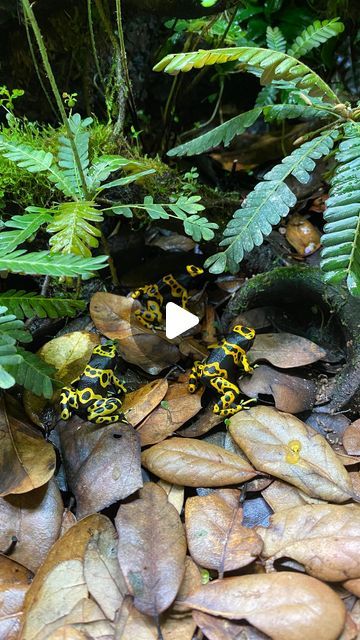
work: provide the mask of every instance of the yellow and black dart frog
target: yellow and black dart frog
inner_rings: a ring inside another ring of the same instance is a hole
[[[234,382],[239,374],[239,368],[248,374],[253,371],[246,357],[246,353],[252,345],[255,337],[255,330],[241,325],[236,325],[230,333],[218,344],[213,346],[210,355],[202,362],[195,362],[189,377],[188,390],[193,394],[201,383],[221,395],[214,407],[213,412],[223,417],[227,417],[234,414],[243,409],[248,409],[248,404],[255,401],[254,399],[240,400],[241,391]]]
[[[125,417],[121,410],[126,389],[122,382],[118,379],[114,372],[118,364],[119,358],[114,343],[95,346],[91,357],[82,374],[71,383],[71,385],[62,389],[60,399],[61,419],[68,420],[74,413],[86,420],[100,425],[104,425],[119,422],[127,422]]]
[[[173,302],[179,304],[182,308],[187,309],[187,304],[189,296],[188,289],[196,278],[204,274],[204,270],[194,265],[186,265],[186,272],[180,275],[175,278],[171,273],[164,276],[155,284],[150,284],[139,288],[132,293],[131,297],[139,300],[143,308],[135,311],[136,318],[146,327],[152,329],[162,329],[166,303]]]

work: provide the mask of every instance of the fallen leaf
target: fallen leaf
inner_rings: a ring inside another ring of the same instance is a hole
[[[259,527],[258,531],[263,539],[264,545],[262,555],[267,561],[267,567],[271,568],[276,559],[284,557],[291,558],[304,565],[305,571],[311,575],[322,580],[335,582],[360,577],[360,507],[355,505],[305,505],[278,512],[270,517],[270,524],[268,528]]]
[[[129,504],[124,504],[120,506],[115,522],[119,537],[118,552],[118,560],[130,592],[134,597],[134,605],[140,612],[151,616],[155,616],[166,610],[174,600],[183,578],[186,553],[186,542],[182,524],[179,515],[174,507],[168,502],[166,493],[157,485],[153,483],[146,483],[140,493],[140,498]]]
[[[347,427],[343,435],[343,444],[345,449],[348,454],[353,455],[360,456],[360,418]]]
[[[205,316],[202,322],[202,330],[203,342],[208,345],[212,344],[217,342],[216,321],[217,321],[216,311],[214,307],[215,306],[207,305],[205,307]]]
[[[244,326],[252,327],[256,331],[267,328],[271,327],[272,322],[270,318],[273,314],[273,310],[269,307],[257,307],[259,308],[250,309],[239,314],[234,318],[233,316],[231,322],[228,326],[228,331],[231,331],[235,325],[240,324]]]
[[[68,423],[63,422],[59,423],[60,440],[64,464],[69,484],[76,498],[77,504],[77,509],[76,513],[78,518],[103,509],[116,501],[124,499],[133,493],[142,486],[142,482],[140,458],[140,445],[138,436],[131,426],[121,423],[115,423],[102,428],[74,416]]]
[[[349,579],[344,581],[343,583],[343,587],[345,588],[353,594],[360,598],[360,578],[356,578],[354,579]]]
[[[175,507],[179,514],[181,514],[184,502],[184,487],[171,483],[169,483],[163,480],[159,480],[158,484],[165,492],[167,495],[168,501]]]
[[[83,562],[89,540],[98,532],[114,529],[112,524],[105,516],[97,515],[91,515],[80,521],[72,527],[54,544],[44,562],[38,571],[26,595],[24,609],[24,621],[19,640],[39,640],[47,637],[62,627],[76,625],[77,630],[97,639],[107,635],[112,637],[113,629],[111,623],[106,620],[103,613],[96,603],[89,598],[88,588],[84,577]],[[92,623],[95,621],[96,626],[94,632]]]
[[[236,495],[230,492],[231,500],[225,500],[222,495],[215,492],[206,496],[192,497],[187,499],[185,507],[185,521],[187,540],[192,558],[204,568],[216,570],[221,576],[225,572],[234,570],[249,564],[260,554],[262,547],[262,541],[255,531],[242,525],[242,510],[240,504],[240,492]]]
[[[138,429],[142,446],[158,443],[174,433],[178,429],[200,411],[201,407],[201,397],[203,389],[198,390],[195,394],[189,394],[187,383],[175,383],[170,386],[161,405],[154,410],[140,425]]]
[[[197,590],[201,585],[201,574],[199,569],[191,557],[187,556],[185,560],[185,565],[184,576],[174,602],[169,612],[172,613],[183,613],[191,610],[185,605],[183,603],[191,593]]]
[[[286,232],[285,236],[290,245],[295,249],[298,255],[305,257],[310,255],[319,249],[320,245],[320,237],[321,235],[317,227],[316,227],[306,218],[295,212],[290,218],[286,226]]]
[[[55,452],[51,444],[45,441],[36,429],[28,424],[13,417],[7,412],[3,398],[0,402],[0,437],[1,441],[0,458],[0,496],[5,496],[9,494],[20,494],[28,492],[47,483],[54,473],[56,462]]]
[[[315,504],[322,503],[322,501],[307,495],[295,487],[285,482],[278,480],[277,479],[262,491],[262,495],[273,511],[276,512],[307,504]]]
[[[178,435],[188,438],[196,438],[206,433],[219,424],[223,422],[223,417],[218,415],[213,412],[213,407],[210,405],[203,410],[197,419],[193,421],[190,425],[182,428],[178,431]]]
[[[26,593],[30,585],[33,574],[24,567],[6,556],[0,555],[0,638],[3,640],[17,640],[21,622],[23,603]]]
[[[236,621],[227,620],[223,618],[216,617],[203,612],[193,610],[193,616],[194,620],[204,635],[209,640],[269,640],[269,636],[265,635],[253,627]]]
[[[192,239],[186,236],[173,232],[170,233],[165,235],[158,234],[150,240],[146,241],[147,245],[160,247],[163,251],[169,251],[186,252],[191,251],[195,248],[196,244]]]
[[[155,409],[163,399],[168,389],[168,383],[167,379],[158,379],[142,386],[138,389],[132,392],[126,394],[121,410],[125,414],[128,421],[134,428]]]
[[[282,368],[293,368],[307,365],[317,361],[325,357],[326,351],[313,342],[305,338],[288,333],[269,333],[257,335],[248,355],[249,362],[252,364],[261,360],[265,360],[269,362],[273,365]]]
[[[238,384],[242,392],[249,397],[253,397],[258,398],[259,394],[273,395],[276,408],[281,411],[291,413],[299,413],[313,408],[316,398],[316,385],[313,381],[280,372],[267,365],[261,365],[253,371],[253,375],[242,378]]]
[[[43,561],[52,545],[59,538],[62,522],[63,504],[60,492],[55,481],[53,480],[46,485],[25,494],[17,495],[10,495],[5,498],[0,498],[0,550],[5,551],[10,545],[13,537],[15,537],[16,543],[10,557],[31,571],[36,571]]]
[[[215,487],[245,482],[258,474],[245,459],[236,454],[226,451],[221,447],[203,441],[183,438],[171,438],[154,446],[142,453],[142,462],[144,466],[157,476],[169,482],[186,486],[199,487]]]
[[[61,536],[65,534],[71,526],[73,526],[77,521],[75,514],[68,509],[65,509],[63,513],[62,520],[60,535]]]
[[[336,640],[344,627],[346,611],[341,599],[325,584],[309,576],[288,572],[275,574],[248,575],[217,580],[201,587],[197,592],[188,597],[186,604],[197,610],[214,615],[236,620],[245,619],[251,624],[275,640],[332,640]]]
[[[49,341],[39,349],[38,354],[46,363],[55,367],[57,380],[64,386],[68,385],[77,377],[82,373],[91,356],[93,350],[100,342],[99,336],[94,333],[83,331],[74,331]],[[42,427],[42,422],[41,415],[48,402],[44,398],[36,396],[29,391],[25,390],[23,402],[27,414],[35,424]],[[50,402],[54,405],[58,403],[61,391],[61,385],[54,392],[53,396]]]
[[[186,357],[190,357],[194,360],[202,360],[208,356],[209,352],[207,348],[200,342],[194,338],[188,337],[183,338],[180,336],[175,340],[179,340],[179,349],[182,356]]]
[[[275,476],[297,487],[310,496],[333,502],[343,502],[354,496],[351,480],[345,468],[324,438],[310,427],[291,414],[281,413],[272,407],[256,406],[247,411],[241,412],[231,418],[229,430],[236,443],[241,447],[250,461],[258,470]]]
[[[46,638],[46,640],[89,640],[89,636],[84,634],[84,633],[72,626],[67,625],[61,627],[57,629]]]
[[[119,354],[128,362],[135,364],[152,375],[158,375],[164,368],[177,363],[180,358],[180,353],[176,345],[171,343],[166,338],[147,329],[138,323],[134,314],[135,309],[140,308],[137,300],[108,293],[98,292],[91,298],[90,311],[92,319],[97,329],[108,338],[118,341]]]

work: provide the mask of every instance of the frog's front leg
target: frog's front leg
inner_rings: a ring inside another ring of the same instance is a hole
[[[195,362],[189,375],[188,386],[188,390],[190,393],[194,393],[198,387],[199,386],[202,370],[203,364],[199,361],[195,361]]]
[[[72,415],[74,411],[78,409],[78,404],[77,393],[75,389],[71,386],[67,387],[64,387],[61,392],[60,397],[60,415],[62,420],[69,420]]]
[[[145,310],[139,309],[135,310],[135,316],[142,324],[148,328],[155,328],[161,324],[162,320],[162,313],[159,305],[156,301],[152,300],[147,300]]]
[[[98,424],[108,424],[116,422],[122,422],[127,423],[125,416],[121,411],[122,404],[123,404],[121,399],[114,396],[95,400],[94,402],[87,407],[87,417],[88,421]]]
[[[252,373],[254,369],[253,368],[250,364],[247,358],[246,354],[242,354],[244,355],[241,355],[240,361],[243,368],[246,373]]]
[[[125,383],[121,382],[119,378],[114,374],[113,374],[112,378],[112,382],[115,388],[119,390],[123,393],[125,394],[127,393],[127,389],[124,384]]]

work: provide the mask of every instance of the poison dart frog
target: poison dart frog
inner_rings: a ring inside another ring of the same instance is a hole
[[[139,288],[132,293],[131,297],[139,300],[144,309],[137,309],[134,314],[140,322],[149,329],[161,329],[164,317],[165,305],[169,302],[178,301],[182,308],[187,309],[187,305],[189,294],[187,289],[191,284],[194,278],[199,276],[205,273],[203,269],[194,265],[186,265],[186,273],[182,274],[176,278],[171,274],[167,274],[155,284],[150,284]]]
[[[108,424],[116,422],[127,422],[121,410],[123,399],[126,389],[122,382],[118,379],[114,372],[118,363],[118,357],[115,344],[105,344],[96,346],[93,351],[91,357],[82,374],[72,382],[70,386],[63,388],[60,397],[61,418],[66,421],[75,413],[84,419],[97,424]]]
[[[253,370],[246,357],[246,352],[250,349],[255,337],[255,330],[241,325],[236,325],[231,332],[216,345],[212,345],[210,355],[202,362],[195,362],[189,377],[188,389],[191,394],[195,392],[200,383],[216,391],[221,395],[218,401],[214,406],[213,411],[221,416],[226,417],[234,414],[243,409],[248,409],[248,404],[256,400],[252,399],[245,401],[239,399],[241,394],[240,390],[234,382],[239,366],[247,373],[251,373]]]

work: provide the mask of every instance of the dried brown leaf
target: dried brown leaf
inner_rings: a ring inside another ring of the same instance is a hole
[[[345,608],[341,600],[328,586],[313,578],[300,574],[288,572],[274,574],[249,575],[218,580],[203,586],[186,600],[186,604],[197,610],[214,615],[236,620],[245,619],[251,624],[270,636],[274,640],[337,640],[345,624]]]
[[[172,438],[155,445],[142,453],[142,462],[144,466],[157,476],[169,482],[186,486],[198,487],[200,486],[215,487],[241,483],[253,478],[257,473],[245,459],[236,454],[226,451],[221,447],[203,441],[183,438]]]
[[[276,513],[270,518],[270,524],[269,528],[258,527],[258,531],[263,539],[264,545],[262,555],[267,560],[267,564],[270,568],[276,559],[284,557],[292,558],[303,565],[307,573],[322,580],[331,581],[339,581],[360,577],[360,507],[356,505],[304,505]]]
[[[343,502],[355,496],[349,475],[325,439],[310,427],[291,414],[281,413],[272,407],[258,406],[252,408],[248,411],[240,412],[231,418],[229,430],[235,441],[241,448],[254,466],[260,471],[271,474],[297,487],[307,494],[311,496],[334,502]]]
[[[281,411],[292,413],[299,413],[313,408],[316,398],[316,386],[313,381],[280,372],[267,365],[260,365],[254,371],[252,375],[245,377],[240,381],[239,386],[242,392],[248,396],[257,398],[259,394],[273,395],[276,408]]]
[[[57,629],[46,638],[46,640],[89,640],[89,636],[84,634],[84,633],[72,626],[67,625]]]
[[[78,518],[103,509],[116,501],[126,498],[142,486],[140,455],[140,445],[138,436],[131,426],[120,423],[115,423],[104,428],[100,428],[75,416],[67,423],[62,422],[59,426],[62,454],[69,484],[77,500],[77,514]]]
[[[186,552],[186,545],[185,536],[179,515],[174,507],[168,502],[166,493],[157,485],[153,483],[146,483],[140,493],[140,498],[132,503],[121,505],[116,518],[116,525],[119,536],[118,553],[119,563],[130,591],[133,595],[135,607],[144,614],[155,616],[167,609],[173,601],[179,589],[183,577]]]
[[[243,515],[239,500],[225,500],[221,494],[213,493],[206,496],[187,498],[185,509],[185,518],[186,532],[189,549],[192,557],[198,564],[206,568],[215,570],[220,574],[240,568],[250,563],[260,554],[262,547],[262,541],[255,531],[242,525]]]
[[[55,481],[51,481],[49,484],[25,494],[8,496],[0,499],[0,549],[4,551],[9,547],[14,535],[17,541],[14,549],[10,557],[32,571],[36,571],[45,558],[49,550],[60,534],[62,520],[63,506],[60,492]]]
[[[165,379],[159,379],[144,385],[135,391],[127,393],[122,406],[122,410],[126,415],[128,421],[134,428],[155,409],[163,399],[168,389],[168,381]]]
[[[203,435],[222,422],[223,422],[223,418],[213,412],[213,407],[210,405],[204,409],[196,420],[195,420],[188,426],[183,427],[178,433],[183,437],[190,438],[194,438],[199,437]]]
[[[271,508],[275,512],[281,511],[308,504],[316,504],[323,503],[323,501],[310,497],[295,487],[285,482],[278,480],[277,479],[262,491],[262,495]]]
[[[170,386],[161,405],[154,410],[141,424],[138,429],[142,446],[158,443],[174,433],[179,428],[200,411],[201,407],[201,401],[202,389],[193,394],[189,394],[187,383],[177,383]]]
[[[19,631],[24,599],[27,591],[30,585],[33,574],[24,567],[8,557],[0,555],[0,636],[1,640],[17,640]]]
[[[159,480],[158,485],[166,492],[168,500],[176,509],[179,514],[181,514],[184,502],[184,487],[171,483],[169,483],[164,480]]]
[[[270,333],[257,335],[253,345],[248,354],[248,359],[252,364],[260,360],[265,360],[269,362],[273,365],[282,368],[291,368],[308,365],[325,357],[326,351],[313,342],[305,338],[288,333]]]
[[[5,496],[9,494],[21,494],[30,491],[47,483],[54,473],[56,461],[55,451],[50,443],[46,442],[36,429],[28,424],[13,417],[7,413],[3,398],[0,402],[0,437],[1,441],[0,456],[0,496]]]
[[[316,227],[306,218],[295,212],[290,218],[286,227],[286,239],[301,257],[305,257],[310,255],[320,248],[320,233],[317,227]]]
[[[360,578],[356,578],[354,579],[350,579],[343,582],[343,587],[345,588],[353,594],[360,598]]]
[[[347,427],[343,435],[343,444],[345,449],[348,454],[353,455],[360,456],[360,418]]]
[[[260,631],[249,625],[244,625],[243,623],[229,620],[213,616],[203,612],[193,610],[193,616],[194,620],[208,640],[268,640],[269,636],[265,635]]]

